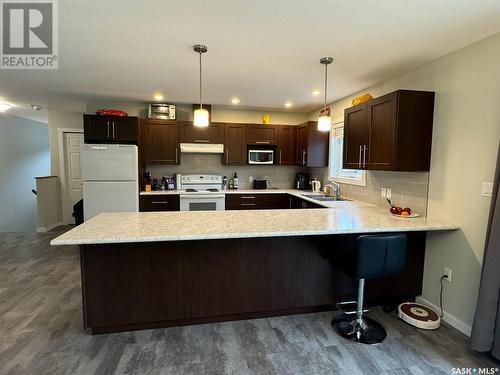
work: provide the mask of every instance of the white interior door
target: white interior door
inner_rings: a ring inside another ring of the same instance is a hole
[[[72,211],[73,205],[83,197],[83,183],[81,169],[81,157],[82,147],[84,140],[83,133],[64,133],[65,168],[66,204],[66,210],[65,214],[66,222],[75,223],[74,219],[72,216]]]

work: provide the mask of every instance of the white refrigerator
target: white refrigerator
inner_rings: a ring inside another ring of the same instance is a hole
[[[138,181],[138,151],[136,145],[87,144],[83,144],[82,157],[83,195],[84,213],[84,222],[100,213],[107,212],[137,212],[139,207],[138,198],[139,194]]]

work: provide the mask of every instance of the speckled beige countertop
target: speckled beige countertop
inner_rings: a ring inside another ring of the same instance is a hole
[[[116,213],[103,213],[51,241],[51,245],[67,245],[167,241],[209,239],[313,235],[413,231],[434,231],[459,229],[457,226],[423,217],[415,218],[399,218],[391,216],[387,209],[354,201],[342,202],[329,202],[331,208],[305,209],[253,210],[160,212]]]

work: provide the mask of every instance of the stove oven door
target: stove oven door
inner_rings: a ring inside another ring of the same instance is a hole
[[[223,194],[219,195],[213,194],[185,194],[187,195],[180,194],[180,211],[200,211],[225,210],[225,197]]]

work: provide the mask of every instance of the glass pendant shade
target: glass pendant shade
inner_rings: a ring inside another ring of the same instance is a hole
[[[332,120],[330,116],[326,116],[325,115],[321,116],[318,119],[317,127],[319,131],[329,131],[331,130]]]
[[[205,109],[201,108],[194,110],[194,126],[201,127],[208,127],[209,125],[209,112]]]
[[[324,109],[320,113],[318,118],[317,127],[318,131],[326,132],[331,130],[332,124],[332,120],[330,116],[330,109],[327,105],[328,80],[328,65],[333,62],[333,57],[324,57],[320,59],[320,63],[325,66],[325,72],[324,79],[325,77],[324,88],[325,86],[324,93]]]

